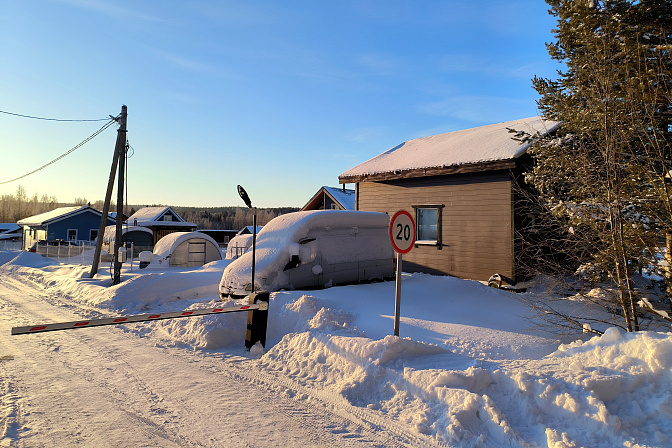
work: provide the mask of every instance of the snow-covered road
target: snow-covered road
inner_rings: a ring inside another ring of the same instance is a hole
[[[123,272],[121,285],[112,286],[107,270],[90,280],[88,266],[65,265],[32,253],[0,253],[0,447],[108,446],[391,447],[443,447],[656,448],[669,447],[672,434],[672,336],[663,330],[627,334],[612,326],[601,336],[586,335],[564,344],[531,327],[530,308],[520,299],[551,301],[556,297],[542,290],[521,295],[495,290],[477,282],[418,274],[403,274],[402,337],[392,336],[395,284],[390,282],[345,286],[313,291],[279,291],[271,294],[266,350],[256,346],[249,352],[244,350],[245,313],[237,313],[12,336],[11,327],[96,318],[234,305],[237,301],[220,301],[216,288],[226,262],[215,262],[199,268],[177,269],[164,267]],[[583,302],[574,298],[563,303],[583,307]]]
[[[59,305],[58,300],[35,285],[4,276],[0,287],[0,420],[5,422],[3,445],[23,447],[80,445],[85,446],[241,446],[267,447],[288,446],[402,446],[414,440],[404,440],[403,431],[389,432],[368,421],[361,409],[349,409],[349,403],[336,397],[311,397],[309,391],[257,370],[247,357],[205,353],[172,347],[157,347],[149,340],[115,327],[104,327],[15,336],[10,335],[11,326],[74,320],[83,317]]]

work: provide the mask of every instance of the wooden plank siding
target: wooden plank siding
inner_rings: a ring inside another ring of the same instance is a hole
[[[476,173],[421,177],[380,181],[362,181],[357,184],[357,210],[385,212],[391,215],[400,209],[405,209],[414,215],[414,205],[442,205],[441,213],[441,245],[418,245],[410,252],[403,256],[403,270],[409,272],[424,272],[433,274],[450,275],[468,279],[487,280],[495,273],[515,279],[515,265],[513,259],[513,202],[512,176],[508,170],[486,173]]]

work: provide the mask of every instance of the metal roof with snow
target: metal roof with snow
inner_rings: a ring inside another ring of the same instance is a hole
[[[381,180],[395,178],[470,172],[501,168],[511,168],[510,163],[525,153],[530,144],[514,140],[512,130],[544,135],[556,129],[560,123],[537,117],[527,118],[446,133],[407,141],[339,175],[339,183],[350,183],[362,180]]]
[[[335,202],[341,205],[344,210],[355,210],[355,190],[335,187],[322,186],[314,196],[303,206],[302,211],[318,209],[316,203],[321,202],[321,195],[323,194],[327,195]]]
[[[11,233],[20,230],[21,226],[16,223],[0,223],[0,234],[7,233]]]
[[[129,217],[127,221],[129,224],[157,229],[160,228],[177,230],[181,229],[186,230],[192,230],[196,228],[198,224],[187,222],[181,217],[169,206],[159,206],[157,207],[145,207],[139,210]]]
[[[18,225],[23,226],[32,226],[34,227],[41,226],[62,220],[85,212],[90,211],[98,215],[102,216],[101,212],[89,206],[73,206],[69,207],[63,207],[57,208],[51,211],[25,218],[17,222]]]
[[[165,206],[158,206],[154,207],[145,207],[137,211],[127,219],[130,224],[137,219],[138,225],[142,225],[142,223],[162,221],[165,215],[169,214],[175,217],[180,222],[185,222],[171,207]]]

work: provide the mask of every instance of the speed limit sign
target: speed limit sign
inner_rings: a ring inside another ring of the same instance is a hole
[[[402,254],[407,253],[412,249],[416,239],[415,223],[411,215],[405,210],[400,210],[395,213],[390,222],[390,238],[393,246],[396,252]]]

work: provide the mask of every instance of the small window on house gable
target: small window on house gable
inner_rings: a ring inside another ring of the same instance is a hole
[[[424,205],[420,206],[412,206],[415,210],[416,232],[416,245],[432,245],[441,246],[441,211],[444,205]]]

